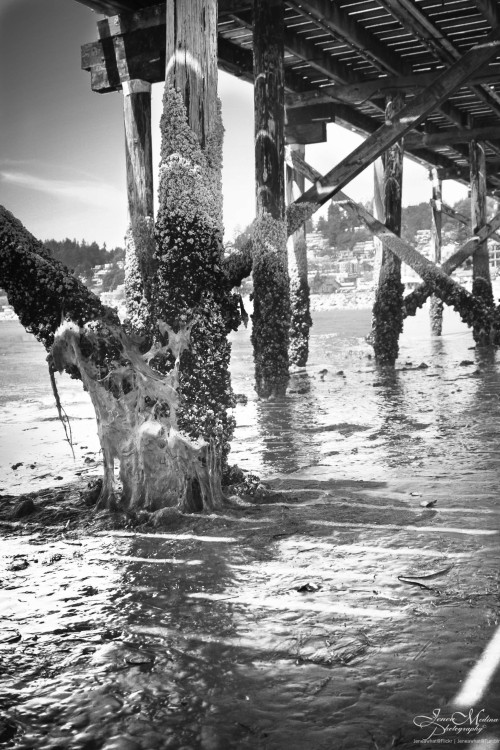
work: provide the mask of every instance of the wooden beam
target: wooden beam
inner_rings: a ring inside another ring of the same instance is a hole
[[[441,209],[443,214],[459,222],[465,226],[470,229],[471,227],[471,223],[470,218],[453,208],[443,202],[441,204]],[[500,235],[495,232],[490,235],[492,239],[500,243]],[[432,200],[431,203],[432,206]]]
[[[337,84],[327,85],[317,89],[305,92],[299,96],[287,96],[286,103],[288,108],[304,106],[304,105],[332,101],[344,102],[348,104],[360,104],[367,101],[385,97],[385,95],[398,90],[410,91],[414,89],[426,88],[435,81],[440,73],[421,73],[407,76],[386,76],[366,81],[358,79],[355,83],[349,85]],[[495,83],[500,82],[500,73],[486,65],[480,72],[475,74],[468,84]]]
[[[342,83],[352,83],[355,77],[351,69],[347,66],[326,53],[319,47],[312,43],[304,36],[290,29],[284,29],[284,48],[286,52],[302,60],[316,70],[329,78]],[[230,14],[233,20],[242,26],[250,30],[252,29],[252,16],[251,12],[245,13],[241,11]]]
[[[472,139],[479,140],[500,139],[500,126],[477,127],[468,129],[455,128],[434,133],[424,134],[412,132],[405,138],[407,146],[412,148],[427,147],[432,148],[462,143],[469,143]]]
[[[435,54],[437,58],[449,63],[460,59],[462,53],[454,45],[434,24],[420,9],[412,0],[378,0],[382,5],[407,28],[430,50]],[[495,113],[500,114],[500,97],[493,91],[482,85],[470,85],[469,87],[479,99],[487,104]],[[498,23],[492,26],[494,34],[498,34]]]
[[[102,39],[131,33],[160,26],[165,26],[166,11],[164,2],[156,5],[152,5],[129,13],[122,12],[117,15],[103,19],[97,23],[99,38]]]
[[[471,141],[470,146],[471,203],[471,226],[473,231],[476,235],[486,223],[486,169],[484,149],[477,141]],[[479,246],[473,255],[473,281],[472,292],[475,298],[481,300],[488,306],[493,306],[494,302],[490,275],[488,242],[484,241]],[[473,336],[477,344],[488,344],[481,326],[475,325],[473,331]]]
[[[498,54],[500,47],[500,40],[493,38],[489,38],[465,54],[462,58],[439,76],[435,83],[420,93],[398,113],[392,122],[383,125],[361,145],[300,197],[296,203],[310,203],[314,206],[311,212],[331,198],[335,193],[349,182],[386,150],[419,124],[455,90],[468,80],[479,67]]]
[[[438,170],[434,168],[430,171],[430,176],[432,188],[431,209],[432,213],[432,223],[431,227],[434,250],[434,261],[437,265],[441,265],[442,231],[442,181],[439,176]],[[431,331],[434,336],[441,336],[442,332],[443,312],[443,301],[432,294],[429,314],[430,314]]]
[[[375,299],[373,309],[371,339],[376,361],[380,364],[394,366],[399,350],[398,341],[403,325],[402,308],[404,287],[401,282],[401,260],[382,244],[377,249],[378,261],[375,265],[378,273],[375,282]],[[403,159],[403,143],[401,139],[384,152],[381,158],[374,162],[374,198],[375,214],[396,236],[401,235]],[[404,101],[403,96],[399,92],[393,97],[388,97],[386,105],[386,121],[390,121],[402,109]]]
[[[377,128],[376,122],[371,118],[349,106],[339,103],[330,102],[288,109],[286,115],[288,124],[292,125],[303,124],[316,121],[332,122],[341,121],[348,123],[360,130],[365,134],[374,132]]]
[[[302,153],[297,150],[291,150],[288,155],[291,160],[291,163],[295,171],[314,184],[322,175],[313,167],[306,162]]]
[[[498,4],[495,0],[476,0],[476,5],[478,9],[486,19],[490,25],[494,28],[500,28],[500,12]]]
[[[290,304],[291,312],[289,346],[289,359],[292,366],[303,368],[307,364],[309,349],[309,330],[312,324],[310,313],[310,300],[308,280],[308,267],[305,223],[296,231],[288,244],[288,266],[290,282]],[[293,167],[293,153],[297,153],[302,160],[305,154],[305,144],[296,144],[286,148],[286,196],[288,205],[293,202],[294,186],[302,193],[305,187],[305,177]]]
[[[133,226],[138,218],[153,217],[153,198],[154,194],[153,183],[151,119],[151,84],[143,81],[133,80],[124,83],[123,89],[124,101],[124,117],[126,160],[127,192],[128,200],[129,223]]]
[[[148,1],[142,2],[139,0],[76,0],[96,12],[111,16],[121,13],[129,13],[134,11],[140,7],[148,4]]]
[[[287,262],[285,213],[284,124],[284,0],[253,0],[253,26],[255,146],[256,218],[253,242],[253,295],[254,307],[251,339],[254,353],[256,390],[260,398],[277,398],[285,395],[289,379],[289,362],[288,353],[290,310],[290,295]]]
[[[336,38],[346,42],[350,46],[355,48],[358,53],[379,69],[396,74],[409,73],[411,69],[405,61],[380,42],[378,38],[366,29],[345,11],[340,8],[337,3],[332,3],[327,0],[302,0],[298,3],[288,0],[288,5],[303,16],[308,17],[319,27]]]
[[[309,124],[305,123],[301,124],[285,124],[285,138],[287,144],[305,144],[324,143],[327,139],[327,130],[325,122],[310,122]]]
[[[493,236],[500,227],[500,213],[497,213],[487,224],[483,226],[477,235],[470,239],[444,262],[441,269],[445,274],[450,274],[465,262],[470,256],[474,254],[482,242]],[[404,298],[404,315],[414,315],[432,293],[431,287],[427,284],[423,282]]]

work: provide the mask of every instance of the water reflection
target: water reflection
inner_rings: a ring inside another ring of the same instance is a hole
[[[290,382],[291,395],[276,401],[258,401],[256,410],[257,430],[262,442],[261,455],[263,467],[273,472],[290,473],[320,461],[321,455],[312,436],[308,441],[303,436],[318,423],[321,407],[316,398],[313,381],[307,373],[297,373],[292,375]]]

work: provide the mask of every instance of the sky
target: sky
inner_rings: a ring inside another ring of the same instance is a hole
[[[127,225],[125,161],[121,92],[98,94],[91,91],[89,73],[80,68],[80,46],[98,38],[96,24],[102,17],[74,0],[0,0],[0,203],[13,213],[39,240],[73,238],[112,247],[122,245]],[[231,239],[254,218],[253,89],[251,85],[221,72],[218,78],[225,130],[223,181],[225,237]],[[306,160],[322,173],[327,172],[361,142],[361,137],[337,125],[328,125],[328,143],[306,146]],[[431,195],[427,170],[405,159],[403,191],[403,205],[427,201]],[[373,171],[370,167],[344,189],[348,195],[363,202],[371,199],[373,192]],[[156,176],[159,160],[159,119],[161,112],[162,84],[153,85],[153,165]],[[466,196],[466,187],[447,180],[443,188],[444,201],[452,203]]]

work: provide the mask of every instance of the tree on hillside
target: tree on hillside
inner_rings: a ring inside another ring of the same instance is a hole
[[[53,239],[47,240],[43,243],[51,257],[59,261],[70,269],[77,275],[86,278],[92,278],[92,271],[95,266],[111,263],[115,266],[118,260],[124,260],[124,249],[118,247],[110,251],[107,250],[105,245],[101,248],[95,241],[89,244],[84,240],[80,241],[67,239],[59,241]]]
[[[316,228],[327,240],[329,247],[326,252],[334,256],[339,252],[352,249],[356,243],[371,240],[371,235],[364,225],[360,226],[355,217],[350,212],[333,200],[328,207],[327,217],[319,217]]]
[[[407,242],[413,243],[415,239],[418,230],[430,230],[432,222],[432,215],[429,202],[422,202],[415,205],[403,207],[402,212],[402,219],[401,238]]]

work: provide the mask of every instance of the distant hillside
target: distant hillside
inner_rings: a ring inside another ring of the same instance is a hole
[[[44,241],[44,245],[52,256],[63,263],[85,282],[89,287],[94,285],[96,270],[101,271],[100,291],[110,291],[123,282],[124,278],[123,264],[124,265],[125,252],[123,248],[117,247],[112,250],[108,250],[105,245],[101,247],[95,242],[87,244],[85,240],[80,241],[67,239],[60,241],[52,239]],[[105,267],[106,273],[101,272]]]

